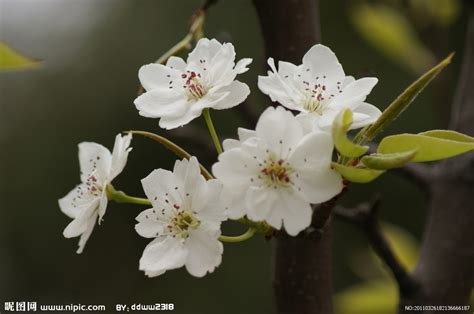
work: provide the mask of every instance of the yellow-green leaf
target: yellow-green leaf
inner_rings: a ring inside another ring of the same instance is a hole
[[[383,54],[394,61],[414,72],[420,74],[432,67],[435,63],[435,58],[433,54],[422,42],[412,24],[402,12],[401,10],[382,4],[373,4],[357,2],[350,10],[350,14],[351,20],[355,28],[364,39],[376,49]]]
[[[335,299],[335,314],[393,314],[397,313],[398,293],[395,283],[383,280],[379,281],[375,281],[358,284],[351,286],[336,294]]]
[[[5,70],[14,70],[29,69],[37,67],[41,64],[41,62],[25,56],[16,51],[5,43],[0,40],[0,71]]]
[[[367,183],[372,181],[382,174],[384,171],[377,170],[365,168],[347,166],[333,162],[332,165],[334,169],[338,172],[347,180],[351,182],[360,183]]]
[[[412,161],[415,162],[422,162],[439,160],[449,158],[469,151],[474,150],[474,142],[457,141],[444,138],[417,134],[400,134],[398,135],[388,136],[382,140],[378,148],[378,153],[386,154],[404,152],[410,151],[416,149],[418,150]]]
[[[420,16],[420,20],[427,18],[431,20],[442,27],[446,27],[452,24],[459,16],[462,9],[462,4],[460,0],[412,0],[408,3],[416,10],[416,14]]]
[[[447,130],[432,130],[428,131],[419,133],[419,135],[423,135],[433,137],[450,140],[461,142],[472,143],[474,143],[474,137],[471,137],[467,135],[455,131]]]
[[[372,125],[361,130],[357,136],[356,135],[357,142],[363,144],[371,140],[397,118],[414,100],[419,94],[432,80],[440,71],[450,63],[453,56],[453,53],[423,75],[406,89],[403,93],[398,96]]]
[[[419,245],[416,239],[412,234],[405,230],[395,225],[387,223],[382,223],[382,230],[391,246],[394,253],[397,257],[401,263],[408,271],[412,271],[415,266],[419,256]],[[382,268],[385,268],[382,262],[380,264]],[[373,256],[377,256],[375,252]]]
[[[333,140],[336,148],[340,153],[343,156],[354,158],[356,158],[366,153],[369,148],[368,146],[361,146],[354,143],[347,138],[347,133],[353,121],[353,112],[349,109],[345,109],[338,114],[333,124],[332,131]]]
[[[373,154],[368,156],[364,156],[361,160],[362,163],[369,168],[373,169],[382,170],[400,167],[409,162],[416,156],[417,150],[416,149],[405,152],[386,154]]]

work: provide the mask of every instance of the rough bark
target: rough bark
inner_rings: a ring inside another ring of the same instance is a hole
[[[274,287],[276,306],[276,312],[280,314],[307,314],[314,313],[323,314],[332,313],[331,234],[331,225],[329,219],[320,229],[312,233],[301,235],[297,237],[290,237],[282,232],[274,239]],[[319,11],[319,3],[315,0],[254,0],[262,31],[265,46],[266,56],[294,63],[299,64],[305,52],[313,45],[320,42]]]
[[[412,276],[418,284],[418,288],[415,292],[401,296],[400,312],[405,313],[405,305],[467,305],[471,289],[474,285],[474,215],[474,154],[470,153],[440,163],[436,168],[430,186],[431,190],[430,209],[426,227],[419,261]],[[474,80],[474,14],[471,7],[464,53],[462,68],[455,100],[452,108],[451,129],[455,130],[474,136],[474,90],[471,85]],[[436,311],[426,310],[422,313],[433,313]],[[448,313],[456,313],[455,310]]]

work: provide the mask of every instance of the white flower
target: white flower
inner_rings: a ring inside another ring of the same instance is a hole
[[[235,56],[234,46],[230,43],[221,44],[217,40],[202,38],[197,44],[194,50],[190,53],[186,62],[178,57],[170,57],[165,65],[157,64],[150,64],[142,66],[139,71],[139,79],[146,92],[137,98],[134,102],[141,116],[153,118],[161,118],[159,124],[161,128],[172,129],[184,125],[200,115],[205,108],[226,109],[236,106],[245,100],[250,92],[247,85],[234,79],[236,75],[246,72],[252,59],[245,58],[234,64]]]
[[[259,76],[258,86],[262,92],[270,96],[272,100],[292,110],[300,111],[304,115],[303,119],[310,119],[316,128],[329,131],[335,118],[342,109],[349,108],[353,111],[354,115],[353,129],[362,127],[373,123],[381,114],[380,110],[374,106],[365,102],[367,96],[378,82],[377,78],[368,77],[356,80],[351,76],[345,76],[343,69],[334,53],[327,47],[318,44],[312,47],[303,57],[302,64],[297,66],[291,63],[279,61],[277,70],[273,59],[269,58],[268,63],[272,71],[268,71],[268,76]]]
[[[247,215],[251,220],[258,221],[264,220],[276,229],[280,229],[283,224],[288,234],[295,235],[310,225],[312,216],[311,203],[320,203],[328,200],[341,192],[343,186],[341,177],[336,171],[332,170],[330,165],[333,151],[333,142],[330,134],[325,132],[312,132],[305,134],[302,126],[292,113],[280,107],[276,108],[269,107],[260,117],[255,131],[240,129],[239,133],[240,141],[233,140],[225,142],[226,150],[219,156],[219,160],[213,167],[213,173],[224,185],[223,195],[230,203],[228,207],[230,217],[235,219]]]
[[[121,173],[126,164],[128,155],[131,150],[130,145],[132,135],[121,136],[119,133],[116,137],[112,154],[107,148],[99,144],[91,142],[83,142],[79,144],[79,159],[81,174],[81,183],[64,197],[59,200],[59,205],[62,212],[73,219],[65,229],[63,233],[66,238],[70,238],[80,236],[79,245],[77,253],[82,253],[83,249],[95,226],[97,220],[100,222],[106,211],[108,201],[106,191],[106,187],[117,175]]]
[[[207,272],[211,273],[220,264],[224,246],[218,240],[221,222],[226,219],[224,209],[221,205],[220,198],[222,184],[216,180],[207,180],[201,175],[197,159],[193,157],[189,160],[176,161],[173,172],[161,169],[156,170],[141,181],[146,195],[152,203],[153,208],[143,211],[137,218],[136,230],[141,236],[155,239],[147,245],[140,260],[140,270],[144,271],[147,276],[154,277],[162,274],[168,270],[179,268],[185,266],[190,274],[197,277],[203,277]]]

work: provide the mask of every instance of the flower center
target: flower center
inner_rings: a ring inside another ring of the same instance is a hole
[[[207,93],[207,89],[201,82],[201,74],[193,71],[186,71],[188,72],[182,74],[181,77],[183,78],[184,82],[184,87],[187,93],[189,99],[197,100],[201,98]]]
[[[94,171],[88,177],[85,183],[87,187],[87,193],[93,196],[99,196],[102,194],[103,188],[102,184],[100,183]]]
[[[282,158],[277,161],[271,157],[265,162],[263,170],[262,168],[260,172],[264,175],[263,178],[267,185],[275,187],[288,187],[291,183],[290,179],[290,175],[293,171],[289,165]]]
[[[314,112],[322,116],[324,109],[324,104],[326,99],[325,94],[326,89],[326,85],[322,84],[315,84],[313,88],[310,87],[308,82],[306,90],[306,95],[303,106],[308,112]]]
[[[174,231],[175,235],[181,236],[183,238],[188,238],[190,229],[196,229],[200,225],[200,221],[195,217],[191,211],[185,210],[179,210],[179,206],[174,205],[177,210],[175,215],[168,226],[169,231]]]

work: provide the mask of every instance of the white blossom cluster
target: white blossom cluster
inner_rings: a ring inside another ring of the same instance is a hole
[[[239,128],[238,139],[228,139],[223,142],[224,150],[212,168],[213,179],[205,180],[196,157],[176,161],[173,171],[158,169],[142,180],[143,189],[152,206],[137,216],[136,232],[143,237],[152,239],[143,252],[139,267],[149,277],[157,276],[169,270],[184,266],[191,275],[201,277],[213,271],[221,262],[223,246],[219,240],[222,222],[228,219],[246,218],[254,222],[263,222],[277,230],[282,230],[294,237],[311,225],[312,205],[326,202],[340,193],[343,187],[343,178],[331,167],[334,145],[331,134],[331,127],[337,114],[348,107],[354,112],[352,128],[360,128],[372,123],[382,114],[376,107],[364,101],[377,82],[377,78],[362,78],[357,80],[345,74],[334,53],[324,45],[315,45],[304,55],[301,66],[279,60],[277,68],[273,59],[268,59],[270,70],[266,76],[258,76],[258,88],[281,106],[268,108],[262,113],[254,130]],[[235,62],[235,53],[233,44],[203,38],[185,60],[171,56],[165,65],[155,64],[144,65],[139,71],[139,79],[146,92],[137,98],[134,103],[141,116],[159,119],[160,128],[171,129],[183,126],[201,115],[206,108],[229,109],[242,103],[250,93],[249,86],[235,79],[237,75],[246,72],[253,59],[245,59]],[[130,149],[131,135],[117,135],[112,153],[100,144],[86,142],[79,144],[79,160],[81,168],[81,183],[63,198],[59,200],[60,209],[73,220],[64,231],[64,237],[80,237],[78,253],[82,251],[96,223],[102,221],[107,205],[107,186],[124,169]]]

